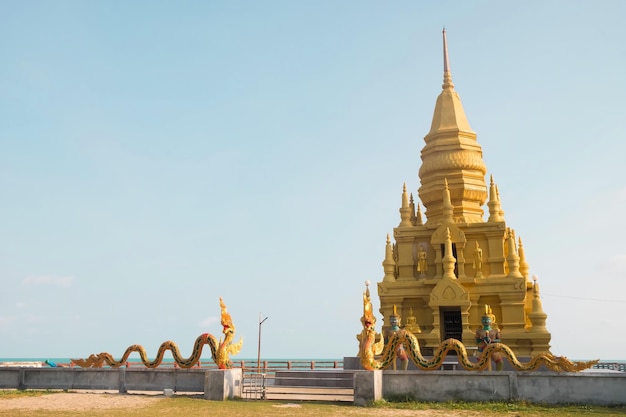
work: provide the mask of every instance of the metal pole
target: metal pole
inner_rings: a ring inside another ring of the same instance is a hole
[[[259,322],[258,341],[258,348],[257,367],[257,373],[260,373],[260,360],[261,340],[261,327],[264,322],[269,318],[265,317],[262,321],[261,318],[261,312],[259,315]]]

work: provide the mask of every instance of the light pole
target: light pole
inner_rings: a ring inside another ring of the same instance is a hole
[[[260,373],[260,360],[261,340],[261,327],[264,322],[269,318],[265,316],[265,318],[261,320],[261,312],[259,315],[259,322],[258,341],[258,348],[257,367],[257,373]]]

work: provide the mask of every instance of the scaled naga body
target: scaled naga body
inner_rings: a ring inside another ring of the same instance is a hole
[[[119,360],[115,360],[112,355],[106,352],[91,355],[86,359],[72,359],[73,363],[78,366],[88,368],[94,368],[101,367],[106,364],[111,367],[119,367],[126,363],[131,353],[135,352],[139,353],[141,360],[146,367],[151,368],[156,368],[161,364],[166,350],[170,350],[176,365],[182,368],[190,368],[196,365],[200,360],[203,348],[205,344],[210,346],[212,359],[217,364],[219,369],[227,369],[232,367],[232,362],[229,356],[239,353],[243,344],[243,339],[236,344],[232,344],[235,332],[235,328],[232,322],[232,319],[220,297],[221,317],[221,323],[223,327],[224,340],[222,341],[221,336],[219,341],[211,334],[205,333],[196,338],[191,356],[187,358],[182,357],[177,344],[171,341],[167,341],[161,344],[154,360],[150,361],[143,346],[137,344],[129,346]]]
[[[402,343],[410,358],[420,370],[435,370],[440,368],[448,352],[452,350],[456,351],[459,363],[465,370],[484,370],[488,365],[492,354],[498,352],[509,360],[514,369],[521,371],[532,371],[544,365],[551,370],[559,372],[576,372],[590,368],[599,361],[573,362],[564,357],[558,357],[551,354],[541,354],[533,356],[527,363],[521,363],[513,352],[507,345],[500,343],[491,343],[483,351],[477,362],[470,361],[464,344],[457,339],[448,339],[442,342],[435,351],[431,359],[427,359],[422,356],[417,338],[411,333],[402,329],[391,335],[385,345],[381,335],[377,336],[381,339],[376,343],[377,334],[375,330],[376,319],[373,314],[369,291],[368,287],[363,296],[363,306],[364,312],[361,320],[363,328],[360,338],[359,356],[362,367],[367,370],[388,369],[396,358],[395,353],[398,345]],[[380,359],[376,358],[380,353]]]

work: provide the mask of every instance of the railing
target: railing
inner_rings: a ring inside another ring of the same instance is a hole
[[[241,360],[239,361],[233,361],[233,368],[242,368],[245,372],[272,373],[278,370],[313,370],[336,369],[343,369],[343,360],[320,360],[316,361],[308,360],[265,360],[258,362],[255,360]],[[192,368],[212,369],[216,369],[217,365],[210,359],[200,361]],[[144,364],[139,360],[127,361],[125,365],[126,368],[144,367]],[[162,362],[158,368],[180,368],[175,362]],[[69,363],[70,368],[77,365]],[[68,366],[68,364],[59,364],[59,366]]]
[[[343,369],[343,360],[321,360],[317,361],[301,360],[266,360],[258,362],[253,360],[247,361],[242,361],[233,362],[233,367],[240,367],[245,371],[254,372],[271,373],[280,370],[313,370],[336,369]]]
[[[615,371],[626,372],[626,363],[619,363],[603,362],[599,362],[593,366],[593,369],[600,369],[611,370]]]
[[[281,382],[288,385],[291,382],[285,382],[290,378],[282,377],[278,378],[276,374],[285,371],[318,371],[343,370],[343,361],[339,360],[323,360],[317,361],[295,360],[267,360],[258,362],[254,360],[248,361],[240,361],[233,363],[233,367],[241,367],[243,371],[243,376],[242,397],[246,399],[255,399],[259,400],[268,399],[280,399],[291,398],[288,393],[289,389],[287,386],[282,386]],[[301,388],[298,394],[298,398],[319,399],[328,398],[328,394],[334,394],[334,392],[324,392],[320,389],[314,390],[308,388],[306,396]],[[303,377],[296,378],[301,382]],[[333,400],[342,400],[334,398]]]

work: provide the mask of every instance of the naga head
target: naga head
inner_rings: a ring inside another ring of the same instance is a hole
[[[363,294],[363,315],[361,318],[361,322],[365,330],[374,330],[376,321],[373,311],[370,297],[369,286],[370,281],[366,281],[366,290]]]
[[[228,312],[226,307],[221,297],[220,296],[221,318],[221,324],[223,327],[223,332],[226,336],[227,333],[233,333],[235,332],[235,328],[230,315]]]

